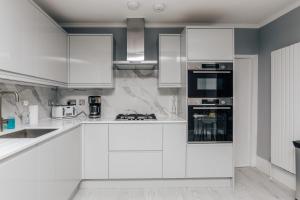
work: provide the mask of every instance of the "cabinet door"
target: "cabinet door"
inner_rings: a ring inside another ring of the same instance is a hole
[[[5,76],[8,72],[12,72],[14,74],[8,76],[9,79],[15,79],[19,81],[32,82],[44,81],[43,84],[53,81],[63,83],[67,83],[67,34],[60,28],[47,16],[30,1],[4,0],[1,5],[0,10],[0,24],[3,29],[0,34],[0,69],[5,70],[1,76]]]
[[[29,74],[34,71],[32,69],[33,64],[32,60],[36,51],[36,43],[32,40],[37,38],[37,26],[38,12],[28,1],[6,0],[1,1],[0,14],[0,23],[2,30],[0,33],[0,68],[3,70],[13,72],[17,72],[21,74]]]
[[[193,60],[218,61],[229,61],[233,60],[234,51],[233,33],[233,29],[187,29],[187,48],[188,60],[193,61]]]
[[[185,176],[186,153],[186,145],[187,141],[186,137],[187,133],[186,124],[166,124],[164,125],[163,138],[163,178],[184,178]]]
[[[162,124],[130,124],[127,123],[123,124],[109,124],[109,151],[126,150],[162,150]]]
[[[158,178],[162,178],[162,151],[120,151],[116,152],[109,152],[109,179],[129,179]]]
[[[175,34],[173,35],[160,35],[159,38],[159,87],[168,87],[166,88],[175,87],[181,87],[181,75],[180,54],[180,35]]]
[[[229,178],[233,176],[233,165],[232,148],[232,144],[191,144],[187,146],[187,178],[216,178],[220,177]]]
[[[83,179],[107,179],[108,177],[108,124],[84,124],[83,143]]]
[[[113,42],[112,35],[73,35],[69,37],[70,53],[70,60],[69,79],[70,87],[113,87],[113,83],[112,74],[113,73],[112,56]]]
[[[67,61],[67,38],[68,40],[67,34],[56,25],[47,17],[43,13],[39,12],[38,15],[38,31],[39,35],[34,39],[37,43],[37,47],[34,66],[38,67],[34,74],[39,77],[61,82],[67,83],[68,74]]]
[[[67,132],[60,136],[40,145],[41,146],[37,147],[39,153],[38,160],[39,184],[38,191],[39,199],[48,200],[54,199],[59,200],[69,199],[71,194],[73,193],[79,183],[81,179],[81,128],[76,128]]]
[[[0,199],[7,200],[39,200],[37,194],[37,189],[39,185],[38,180],[38,166],[37,159],[38,153],[36,149],[31,149],[6,160],[0,163]]]
[[[57,148],[53,151],[55,151],[55,160],[54,165],[55,163],[54,171],[55,169],[55,178],[57,182],[57,199],[69,199],[71,194],[72,194],[78,185],[81,180],[82,176],[82,170],[81,165],[82,167],[81,146],[81,127],[77,127],[69,131],[63,135],[57,138]]]

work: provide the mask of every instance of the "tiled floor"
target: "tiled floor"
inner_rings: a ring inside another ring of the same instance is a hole
[[[144,188],[134,189],[136,188],[128,189],[121,188],[101,189],[80,189],[74,199],[75,200],[294,200],[294,192],[286,187],[272,181],[266,176],[255,169],[251,168],[240,168],[236,170],[236,181],[235,192],[230,188],[218,188],[206,187],[192,188],[188,187],[178,188]]]

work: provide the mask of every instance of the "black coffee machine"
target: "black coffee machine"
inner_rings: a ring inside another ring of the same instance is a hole
[[[90,110],[89,118],[100,118],[101,116],[101,96],[90,96],[88,97],[89,107],[89,112]]]

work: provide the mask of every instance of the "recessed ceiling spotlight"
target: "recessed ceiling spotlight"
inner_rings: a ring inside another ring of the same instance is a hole
[[[129,0],[127,3],[127,5],[128,9],[132,10],[136,10],[140,7],[140,3],[138,1],[134,0]]]
[[[159,13],[163,12],[164,11],[166,6],[165,5],[164,3],[157,3],[153,5],[153,8],[154,12]]]

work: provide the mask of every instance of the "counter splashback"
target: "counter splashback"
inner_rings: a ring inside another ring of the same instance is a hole
[[[61,103],[65,103],[69,99],[76,99],[78,103],[80,99],[85,99],[85,105],[79,107],[87,112],[88,112],[88,107],[87,98],[91,95],[98,95],[102,96],[102,117],[108,117],[115,116],[120,113],[135,111],[141,113],[154,113],[160,116],[166,116],[170,115],[177,105],[177,101],[178,89],[158,89],[158,71],[140,70],[115,70],[115,89],[101,89],[85,90],[63,89],[58,89],[58,99]]]

